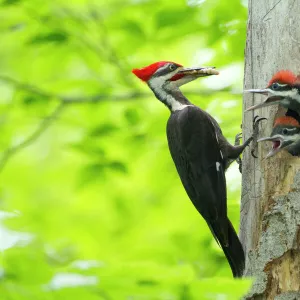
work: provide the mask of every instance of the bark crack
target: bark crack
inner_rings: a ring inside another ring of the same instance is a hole
[[[279,0],[267,13],[263,16],[262,20],[265,21],[266,16],[274,9],[275,9],[275,7],[283,0]]]

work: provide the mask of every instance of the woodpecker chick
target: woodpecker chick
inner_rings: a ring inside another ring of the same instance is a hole
[[[231,160],[238,157],[254,137],[250,137],[243,145],[233,146],[227,141],[215,119],[206,112],[193,104],[181,93],[179,87],[200,77],[218,74],[214,68],[183,68],[180,64],[166,61],[155,63],[141,69],[134,69],[133,73],[147,84],[158,100],[167,106],[171,113],[167,125],[167,137],[170,152],[182,183],[192,203],[207,223],[213,235],[222,248],[230,265],[234,277],[242,277],[245,264],[245,258],[243,249],[235,230],[227,216],[227,200],[225,170]]]
[[[300,113],[300,77],[295,75],[294,73],[288,70],[281,70],[274,75],[265,89],[256,89],[244,90],[247,92],[258,94],[262,94],[268,97],[266,100],[256,105],[250,107],[245,111],[249,111],[260,108],[278,104],[286,108],[294,110]]]
[[[300,156],[300,125],[298,121],[294,118],[290,116],[283,116],[275,120],[274,126],[270,137],[267,137],[259,139],[258,142],[267,141],[272,141],[272,147],[270,151],[267,155],[266,158],[270,157],[275,155],[282,150],[288,151],[291,155],[296,156]]]

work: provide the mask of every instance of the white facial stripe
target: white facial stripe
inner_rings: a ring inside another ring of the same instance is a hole
[[[289,140],[296,141],[300,139],[300,134],[296,134],[295,135],[289,136],[289,138],[285,140]]]
[[[172,70],[169,69],[171,64],[168,64],[156,70],[157,71],[153,74],[156,74],[164,70],[168,70],[168,73],[164,75],[158,75],[157,79],[158,78],[164,79],[164,81],[165,81],[171,78],[178,72],[178,68],[176,68],[173,72],[169,72]]]
[[[300,95],[298,94],[298,90],[295,88],[293,88],[293,89],[285,91],[276,91],[269,89],[267,89],[270,94],[276,95],[284,97],[289,97],[295,99],[300,102]]]
[[[192,105],[186,105],[179,102],[170,94],[166,92],[163,86],[166,82],[167,78],[165,77],[169,77],[169,73],[168,75],[152,78],[149,82],[149,84],[156,94],[158,94],[160,98],[164,100],[169,107],[171,107],[172,112],[179,110],[181,110]],[[177,72],[178,71],[173,71],[171,77]],[[176,83],[171,82],[167,84],[171,85]]]
[[[296,141],[300,139],[300,134],[290,135],[285,136],[280,134],[277,134],[271,137],[279,140],[282,142],[285,141]],[[291,129],[289,130],[294,130],[295,129]],[[288,130],[290,129],[286,129]]]
[[[295,131],[299,128],[285,128],[286,130],[291,132],[294,131]]]
[[[219,173],[220,169],[221,164],[218,162],[216,162],[216,169]]]
[[[159,72],[160,71],[168,68],[169,64],[166,64],[161,67],[157,69],[155,73]]]
[[[149,83],[152,88],[157,89],[162,89],[162,87],[166,80],[165,81],[164,76],[160,76],[162,77],[155,77],[151,79],[150,79]]]

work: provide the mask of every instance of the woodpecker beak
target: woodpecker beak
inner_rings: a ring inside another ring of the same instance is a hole
[[[246,111],[244,112],[249,111],[263,107],[266,107],[270,105],[273,105],[280,102],[280,101],[285,97],[272,95],[275,92],[270,89],[266,88],[267,89],[255,89],[245,90],[244,93],[248,93],[261,94],[269,97],[264,101],[263,102],[256,105],[252,106],[245,110]]]
[[[283,149],[282,146],[283,146],[284,138],[283,136],[279,135],[275,135],[271,137],[267,137],[259,139],[257,142],[267,141],[271,141],[273,144],[272,143],[272,148],[268,154],[267,154],[266,158],[268,158],[275,155],[276,154],[281,150]]]
[[[214,68],[216,67],[193,67],[191,68],[181,68],[178,72],[177,74],[188,75],[192,75],[198,77],[203,77],[213,75],[217,75],[220,73]]]
[[[248,89],[250,90],[245,90],[244,93],[253,93],[257,94],[268,95],[270,91],[270,89]]]
[[[212,75],[217,75],[220,73],[214,68],[216,67],[198,67],[188,68],[180,67],[177,72],[171,79],[178,87],[195,80],[201,77],[204,77]]]

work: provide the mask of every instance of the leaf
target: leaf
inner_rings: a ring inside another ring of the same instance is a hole
[[[62,31],[52,31],[54,32],[44,33],[38,34],[32,37],[28,42],[28,44],[34,45],[37,44],[54,43],[59,44],[67,42],[69,37],[68,34]]]
[[[130,20],[128,20],[122,23],[122,29],[128,32],[130,32],[130,35],[134,36],[136,38],[144,38],[144,32],[141,26],[142,25],[138,23]]]
[[[185,284],[180,287],[180,291],[179,293],[180,297],[179,300],[193,300],[193,298],[190,291],[190,286],[186,284]]]
[[[4,0],[1,4],[1,5],[6,6],[18,4],[18,2],[21,2],[21,0]]]
[[[31,105],[39,104],[46,101],[45,100],[46,98],[44,97],[32,95],[27,95],[25,96],[24,96],[22,100],[23,100],[23,104],[26,105],[30,106]]]
[[[132,139],[136,141],[134,142],[144,142],[147,136],[147,134],[145,133],[133,133],[132,135]]]
[[[119,172],[123,173],[127,173],[128,171],[128,170],[125,164],[119,161],[113,161],[108,164],[109,168],[110,168]]]
[[[111,123],[105,123],[107,124],[102,124],[92,129],[88,134],[89,136],[94,137],[98,137],[108,135],[113,133],[117,131],[119,128]]]
[[[143,286],[154,286],[159,285],[159,282],[153,280],[141,279],[137,281],[137,284]]]
[[[126,119],[130,125],[135,125],[139,123],[141,119],[138,112],[136,108],[132,109],[134,108],[129,108],[125,110],[124,115]]]
[[[67,148],[71,149],[86,155],[91,156],[91,155],[99,157],[104,157],[105,155],[105,150],[101,147],[97,146],[95,143],[87,141],[83,141],[80,143],[73,143],[67,144]]]
[[[104,178],[107,178],[107,176],[112,175],[114,175],[109,172],[109,170],[113,170],[123,174],[128,172],[126,165],[123,162],[119,161],[113,161],[109,162],[99,162],[91,163],[85,166],[82,170],[80,174],[80,184],[83,185],[97,181]]]
[[[100,178],[104,178],[105,174],[104,172],[105,170],[105,165],[100,163],[91,163],[93,164],[89,164],[84,167],[83,168],[80,173],[80,179],[79,177],[80,186],[83,186],[87,184],[92,183],[100,179]]]
[[[176,32],[175,28],[178,26],[184,26],[190,22],[193,15],[193,10],[191,9],[186,8],[184,9],[173,9],[163,10],[157,13],[156,18],[156,22],[157,28],[172,27]]]

